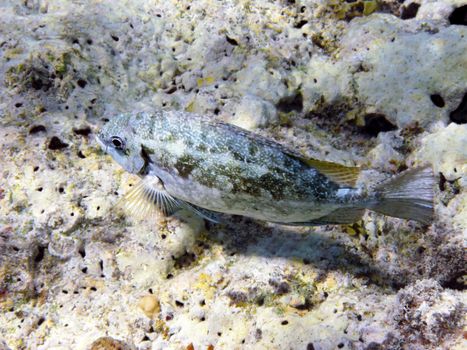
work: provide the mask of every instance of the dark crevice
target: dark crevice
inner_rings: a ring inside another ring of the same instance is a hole
[[[44,257],[45,253],[45,247],[41,246],[39,246],[36,254],[34,258],[34,261],[36,264],[42,261]]]
[[[45,126],[41,125],[35,125],[37,126],[33,126],[29,131],[29,134],[35,134],[41,132],[46,132],[46,130]]]
[[[454,10],[449,17],[449,20],[450,24],[455,25],[467,25],[467,5],[464,5]]]
[[[282,98],[278,103],[276,107],[281,112],[283,112],[288,113],[293,111],[300,112],[303,110],[303,98],[302,94],[299,92],[295,94],[295,95]]]
[[[465,94],[464,94],[463,98],[457,109],[451,112],[450,115],[450,120],[455,123],[459,124],[463,124],[467,123],[467,93]]]
[[[226,35],[226,39],[228,43],[234,46],[238,46],[238,42],[234,39]]]
[[[300,29],[301,28],[309,22],[305,20],[302,20],[300,21],[293,26],[298,29]]]
[[[409,5],[401,7],[401,13],[400,18],[404,20],[406,19],[410,19],[416,17],[420,4],[418,4],[413,2],[409,4]]]
[[[363,132],[372,136],[377,136],[381,132],[385,132],[395,130],[397,129],[397,126],[392,123],[388,120],[384,114],[376,113],[372,113],[365,115],[365,126],[362,128]]]
[[[58,137],[54,136],[53,136],[49,143],[48,148],[51,150],[59,150],[68,147],[68,144],[61,141]]]
[[[85,127],[83,128],[77,129],[73,129],[73,132],[78,135],[84,136],[88,136],[92,131],[90,127]]]
[[[462,282],[462,279],[463,273],[453,277],[449,280],[441,284],[442,287],[445,288],[456,290],[463,291],[467,290],[467,286]]]

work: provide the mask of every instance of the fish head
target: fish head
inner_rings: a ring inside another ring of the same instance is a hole
[[[116,116],[103,126],[96,136],[97,141],[103,150],[107,153],[128,172],[136,174],[139,174],[143,172],[146,164],[146,161],[143,155],[141,142],[139,142],[138,134],[137,134],[132,114],[129,113]]]

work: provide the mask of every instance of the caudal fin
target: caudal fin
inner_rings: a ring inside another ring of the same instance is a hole
[[[369,209],[376,211],[389,216],[413,220],[428,224],[433,220],[434,211],[433,206],[433,189],[435,181],[433,171],[430,166],[407,171],[384,183],[376,188],[377,195],[376,202],[369,204]]]

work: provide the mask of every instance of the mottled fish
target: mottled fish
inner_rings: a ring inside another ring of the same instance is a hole
[[[367,208],[390,216],[430,223],[433,217],[433,193],[434,177],[430,167],[413,169],[400,174],[369,193],[363,189],[355,187],[360,169],[314,159],[309,159],[273,141],[232,125],[187,112],[156,110],[152,112],[129,113],[116,116],[103,127],[97,138],[101,146],[128,172],[139,175],[143,180],[125,197],[127,206],[135,212],[147,213],[153,206],[168,216],[182,208],[187,208],[212,221],[217,221],[218,213],[235,214],[271,222],[294,225],[348,224],[359,220]]]

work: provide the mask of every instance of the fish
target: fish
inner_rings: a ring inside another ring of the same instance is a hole
[[[212,222],[220,222],[222,214],[239,215],[262,221],[288,225],[302,226],[351,224],[360,220],[366,210],[371,210],[388,216],[417,221],[424,224],[431,224],[434,215],[433,200],[434,175],[431,166],[419,167],[405,171],[370,190],[361,185],[356,185],[360,172],[360,167],[350,167],[323,160],[309,158],[272,140],[228,123],[214,120],[207,116],[183,111],[155,109],[143,111],[123,113],[113,117],[97,133],[97,141],[103,149],[107,153],[127,171],[140,177],[141,181],[124,197],[125,207],[131,212],[145,215],[154,210],[168,217],[182,209],[187,209]]]

